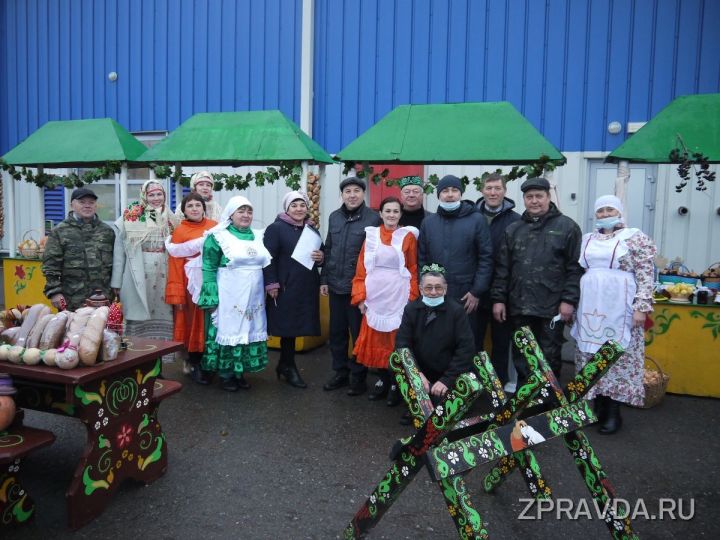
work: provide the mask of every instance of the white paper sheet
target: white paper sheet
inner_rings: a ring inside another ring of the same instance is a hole
[[[309,227],[305,226],[297,243],[291,257],[307,268],[312,270],[314,262],[311,258],[312,252],[318,250],[321,245],[321,238],[319,234]]]

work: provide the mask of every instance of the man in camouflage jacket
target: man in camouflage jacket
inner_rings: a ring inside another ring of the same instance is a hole
[[[113,251],[115,236],[114,230],[108,225],[101,221],[96,214],[97,197],[91,189],[80,188],[73,191],[71,198],[71,211],[66,219],[49,233],[43,258],[42,270],[46,280],[44,293],[55,307],[61,309],[65,304],[68,310],[75,310],[83,305],[86,299],[99,289],[106,297],[111,298],[111,282]]]
[[[549,192],[550,184],[545,178],[532,178],[525,181],[521,187],[526,208],[520,219],[507,227],[495,260],[495,272],[490,294],[493,305],[493,315],[498,322],[509,320],[514,331],[523,326],[530,326],[551,368],[559,376],[561,365],[561,353],[564,324],[571,322],[580,296],[579,284],[583,271],[578,262],[582,235],[580,228],[573,220],[562,214],[550,200]],[[524,356],[513,346],[513,361],[518,374],[518,387],[527,380],[528,370]]]

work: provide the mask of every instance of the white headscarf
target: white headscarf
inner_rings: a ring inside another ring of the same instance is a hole
[[[211,233],[226,230],[231,223],[231,215],[239,208],[243,206],[253,207],[251,202],[246,198],[242,196],[235,196],[230,199],[224,208],[218,221],[218,224],[210,230]]]
[[[282,201],[282,205],[283,211],[287,213],[290,204],[296,200],[303,200],[309,208],[309,201],[307,195],[303,192],[298,190],[296,191],[292,191],[288,193],[283,197]]]
[[[193,174],[190,181],[190,189],[195,192],[196,185],[199,181],[204,179],[212,184],[214,184],[213,178],[210,172],[206,171],[200,171]]]
[[[598,198],[595,203],[594,210],[596,213],[600,208],[609,207],[615,209],[619,212],[621,216],[624,214],[624,208],[619,198],[614,195],[603,195]]]

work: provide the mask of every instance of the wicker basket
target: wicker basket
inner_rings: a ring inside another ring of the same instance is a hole
[[[645,374],[643,382],[645,390],[645,399],[642,408],[648,409],[661,403],[665,395],[670,376],[666,374],[655,360],[646,355],[646,360],[649,360],[657,369],[649,369],[645,368]],[[650,376],[650,381],[645,377]]]
[[[720,289],[720,277],[708,277],[702,276],[702,281],[703,285],[716,291]],[[711,265],[704,273],[704,274],[708,273],[712,270],[720,267],[720,262],[716,262]]]
[[[36,259],[43,256],[42,255],[41,251],[44,253],[44,250],[38,249],[40,248],[34,249],[23,248],[18,250],[22,256],[26,258],[32,259]],[[36,230],[30,229],[23,234],[22,241],[31,239],[35,240],[31,234],[32,233],[38,233]]]

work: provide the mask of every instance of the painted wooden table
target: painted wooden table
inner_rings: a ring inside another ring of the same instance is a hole
[[[667,392],[699,396],[720,397],[720,305],[700,305],[660,302],[655,304],[651,318],[652,326],[645,332],[646,355],[654,359],[670,377]],[[656,369],[649,361],[646,366],[650,369]]]
[[[161,356],[182,349],[182,343],[128,337],[128,350],[120,353],[115,361],[65,371],[54,367],[18,365],[3,362],[2,370],[10,374],[18,391],[15,398],[19,407],[78,418],[86,425],[87,442],[66,494],[69,527],[73,529],[81,527],[99,515],[109,503],[113,493],[124,480],[129,478],[149,484],[163,475],[167,467],[167,448],[166,439],[157,417],[159,400],[153,400],[156,379],[161,370]]]

